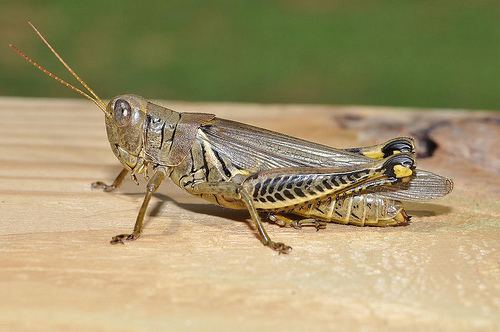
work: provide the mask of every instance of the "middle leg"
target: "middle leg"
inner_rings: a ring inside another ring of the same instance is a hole
[[[260,239],[263,244],[280,253],[288,253],[292,248],[284,243],[272,241],[264,227],[258,212],[254,205],[251,195],[241,185],[229,182],[222,182],[218,183],[200,183],[191,188],[186,188],[191,194],[219,194],[229,198],[241,200],[246,206],[249,212],[260,237]]]

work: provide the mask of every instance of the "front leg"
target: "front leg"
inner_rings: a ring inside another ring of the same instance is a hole
[[[151,179],[149,181],[147,185],[147,189],[145,197],[137,217],[133,232],[130,234],[121,234],[113,237],[110,243],[115,244],[119,243],[124,244],[124,241],[130,241],[135,240],[140,237],[143,227],[143,222],[146,211],[150,200],[153,194],[158,188],[162,182],[165,178],[167,173],[166,169],[162,168],[157,168]]]
[[[222,182],[218,183],[202,183],[198,184],[193,187],[188,189],[191,194],[209,194],[222,195],[226,197],[241,200],[246,206],[249,212],[259,234],[261,242],[266,246],[267,246],[274,250],[284,254],[289,253],[292,248],[284,243],[272,241],[266,231],[263,225],[260,217],[254,205],[251,195],[241,185],[229,182]]]
[[[113,191],[121,185],[125,177],[128,173],[127,169],[123,168],[122,170],[115,179],[111,185],[107,185],[107,184],[101,181],[94,182],[91,184],[91,188],[94,189],[103,189],[104,192],[109,192]]]

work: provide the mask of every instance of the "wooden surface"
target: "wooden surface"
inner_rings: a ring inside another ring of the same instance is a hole
[[[322,231],[285,229],[266,224],[270,236],[294,247],[290,255],[278,255],[260,244],[244,212],[225,210],[191,197],[169,183],[153,198],[144,236],[138,241],[122,246],[109,246],[110,236],[131,230],[143,196],[144,182],[138,187],[129,180],[119,192],[110,194],[90,190],[90,183],[97,180],[111,181],[121,169],[108,146],[101,112],[86,101],[0,98],[0,290],[0,331],[151,331],[270,331],[379,330],[419,330],[488,331],[500,328],[500,210],[498,143],[498,115],[489,113],[395,111],[365,107],[345,107],[167,103],[172,108],[182,111],[213,112],[219,116],[249,123],[338,147],[344,147],[379,141],[419,124],[423,126],[441,121],[451,121],[430,134],[440,144],[432,158],[419,160],[419,166],[455,179],[455,191],[445,199],[409,207],[414,217],[411,226],[391,228],[362,228],[332,224]]]

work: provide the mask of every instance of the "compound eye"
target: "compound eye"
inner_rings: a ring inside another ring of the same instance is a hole
[[[126,101],[122,99],[117,99],[114,105],[114,119],[118,126],[123,127],[127,125],[131,122],[132,116],[132,109],[129,103]]]

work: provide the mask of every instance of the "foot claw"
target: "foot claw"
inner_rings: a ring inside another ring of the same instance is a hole
[[[125,244],[124,240],[125,241],[132,241],[138,239],[140,236],[140,234],[133,233],[131,234],[122,234],[112,237],[112,239],[110,242],[110,244],[116,244],[120,243],[121,244]]]
[[[268,246],[274,250],[279,252],[279,254],[288,254],[291,250],[293,248],[280,242],[275,242],[271,241],[266,245]]]
[[[320,221],[316,221],[315,228],[316,226],[316,231],[319,231],[321,229],[326,229],[326,227],[327,223],[325,222]]]
[[[316,228],[316,231],[319,231],[321,229],[325,229],[327,224],[326,222],[317,220],[315,219],[304,219],[300,220],[292,221],[291,226],[296,229],[302,229],[302,227],[308,226],[312,226]]]
[[[105,192],[110,192],[117,188],[116,187],[112,185],[107,185],[106,183],[99,181],[91,183],[91,188],[94,189],[101,189]]]
[[[287,225],[287,224],[283,219],[278,217],[274,214],[270,213],[268,216],[268,218],[270,222],[275,224],[281,227],[286,227]]]

